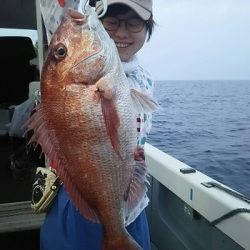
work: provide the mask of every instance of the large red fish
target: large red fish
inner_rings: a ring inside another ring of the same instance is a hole
[[[37,109],[28,122],[27,129],[35,131],[30,141],[41,145],[44,152],[50,160],[57,162],[57,171],[75,205],[84,216],[94,222],[101,222],[104,226],[104,236],[103,249],[142,249],[128,233],[125,228],[126,217],[136,206],[146,191],[146,168],[143,162],[135,162],[134,155],[137,147],[136,114],[141,111],[153,111],[157,105],[155,101],[145,95],[130,89],[127,79],[123,71],[115,45],[104,29],[93,10],[89,8],[84,15],[73,10],[69,10],[52,38],[42,72],[41,81],[41,102]]]

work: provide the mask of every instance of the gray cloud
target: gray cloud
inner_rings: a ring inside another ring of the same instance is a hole
[[[244,0],[185,0],[155,0],[154,5],[154,14],[157,26],[150,42],[146,44],[142,51],[139,54],[144,66],[150,71],[155,79],[173,79],[190,80],[194,79],[213,80],[223,79],[228,80],[246,80],[250,78],[250,1]]]

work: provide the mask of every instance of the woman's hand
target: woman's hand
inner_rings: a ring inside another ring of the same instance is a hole
[[[142,146],[137,146],[137,147],[134,153],[134,159],[137,161],[145,161],[144,148],[140,147]]]

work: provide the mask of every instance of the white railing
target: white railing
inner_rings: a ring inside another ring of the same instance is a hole
[[[208,188],[200,183],[204,183],[213,181],[229,189],[229,188],[198,171],[194,173],[186,174],[181,173],[180,169],[186,169],[191,167],[165,153],[149,144],[146,144],[145,149],[146,164],[147,164],[149,173],[161,183],[203,216],[210,222],[224,215],[233,210],[240,208],[250,210],[250,204],[223,191],[214,187]],[[250,213],[240,213],[218,223],[216,227],[227,235],[245,249],[250,249]]]

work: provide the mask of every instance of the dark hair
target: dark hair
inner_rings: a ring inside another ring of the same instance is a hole
[[[101,19],[108,16],[115,16],[125,14],[129,12],[130,10],[134,10],[128,6],[124,4],[114,4],[109,6],[108,7],[107,12],[105,14]],[[146,29],[148,36],[147,42],[148,41],[149,41],[151,37],[155,25],[155,21],[153,19],[152,13],[151,16],[146,22]],[[138,17],[140,18],[139,14]]]

